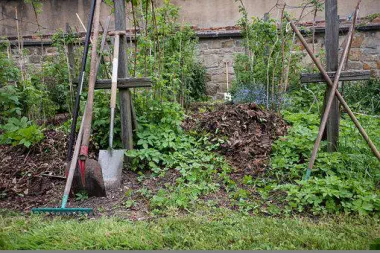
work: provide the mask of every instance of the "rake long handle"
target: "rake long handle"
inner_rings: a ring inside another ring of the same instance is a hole
[[[115,111],[116,103],[117,87],[118,71],[119,55],[120,35],[116,33],[115,38],[114,52],[113,63],[112,77],[111,90],[111,100],[110,107],[111,111],[110,130],[109,142],[109,146],[112,150],[113,143],[114,125]]]
[[[71,188],[76,167],[78,161],[81,143],[83,134],[84,124],[84,120],[86,116],[86,109],[83,115],[79,132],[77,136],[77,138],[74,150],[73,156],[71,161],[69,170],[63,196],[62,201],[61,208],[65,208],[69,195]],[[86,108],[87,104],[85,107]]]
[[[309,162],[308,169],[308,176],[314,165],[317,155],[320,144],[327,122],[331,108],[335,95],[335,91],[337,90],[341,73],[346,63],[351,46],[351,44],[354,32],[354,28],[356,23],[356,19],[359,7],[359,3],[356,9],[352,24],[351,24],[347,40],[339,65],[334,81],[332,88],[329,94],[325,109],[320,126],[317,138],[315,142],[311,157]]]
[[[335,94],[342,105],[345,109],[359,131],[360,133],[366,141],[374,155],[380,160],[380,154],[371,140],[359,122],[338,90],[335,90]],[[289,17],[286,17],[292,28],[296,34],[302,44],[323,76],[329,86],[333,87],[333,83],[326,71],[322,66],[318,59],[315,56],[300,32],[293,22],[291,21]]]

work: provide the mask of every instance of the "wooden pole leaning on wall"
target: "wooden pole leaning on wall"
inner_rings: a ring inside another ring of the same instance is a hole
[[[374,155],[380,160],[380,154],[376,147],[373,143],[368,135],[355,116],[342,96],[338,90],[335,90],[335,95],[338,99],[347,112],[350,117],[359,131],[360,133],[366,141]],[[293,21],[292,22],[288,16],[286,18],[302,44],[313,61],[319,70],[330,87],[333,87],[333,82],[328,75],[326,70],[323,67],[319,61],[314,55],[312,51],[304,38],[301,33],[296,26]]]

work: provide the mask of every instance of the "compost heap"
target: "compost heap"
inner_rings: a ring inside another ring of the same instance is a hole
[[[226,105],[217,106],[214,111],[203,113],[197,113],[186,119],[183,125],[184,130],[191,130],[199,132],[206,132],[210,134],[210,141],[215,143],[215,138],[226,139],[224,143],[220,145],[219,152],[224,155],[236,170],[235,174],[254,175],[264,172],[267,166],[272,147],[273,141],[279,136],[285,135],[287,131],[287,125],[280,115],[274,112],[264,110],[255,104]]]

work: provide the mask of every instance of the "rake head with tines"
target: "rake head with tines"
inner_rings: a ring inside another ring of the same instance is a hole
[[[74,215],[89,214],[93,213],[93,209],[91,208],[66,208],[67,201],[68,199],[68,195],[65,194],[63,197],[62,202],[61,208],[53,208],[49,207],[45,208],[34,208],[31,210],[33,214],[34,213],[39,214],[46,213],[50,214],[67,215]]]
[[[34,208],[32,209],[32,213],[39,214],[45,213],[59,215],[76,215],[89,214],[93,213],[93,209],[91,208],[51,208],[47,207],[49,208]]]

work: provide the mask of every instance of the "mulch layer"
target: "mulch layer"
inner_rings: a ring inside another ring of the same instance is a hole
[[[287,132],[287,126],[278,114],[263,110],[254,104],[242,104],[240,105],[213,105],[209,107],[203,105],[191,107],[192,115],[183,122],[183,129],[210,133],[210,140],[216,137],[226,139],[225,143],[220,146],[219,152],[226,156],[227,160],[235,169],[232,176],[235,179],[241,179],[246,175],[256,175],[264,171],[268,162],[273,140]],[[46,130],[44,140],[38,145],[28,149],[6,145],[0,145],[0,209],[8,209],[29,213],[32,207],[59,207],[65,183],[64,175],[66,164],[67,142],[68,138],[63,132],[55,130]],[[170,171],[163,177],[150,177],[149,172],[142,175],[124,168],[121,189],[111,192],[107,192],[107,197],[97,198],[93,197],[86,199],[75,200],[75,196],[69,199],[68,207],[89,207],[95,209],[95,217],[115,215],[119,217],[127,217],[134,220],[149,219],[151,215],[147,195],[142,189],[152,195],[169,184],[174,184],[179,176],[177,170]],[[229,201],[227,195],[217,192],[215,196],[204,196],[205,200],[217,199],[223,205]],[[90,146],[90,158],[96,158],[97,150]]]

